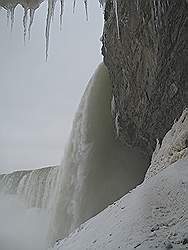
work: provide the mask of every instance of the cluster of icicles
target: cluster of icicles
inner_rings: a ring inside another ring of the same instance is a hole
[[[0,0],[0,8],[4,8],[7,12],[7,22],[10,23],[11,29],[12,31],[14,24],[14,16],[17,5],[21,5],[23,7],[24,11],[23,17],[24,37],[24,41],[26,40],[27,32],[30,40],[31,30],[31,28],[33,23],[36,10],[38,9],[42,2],[46,1],[44,0]],[[60,28],[61,30],[63,20],[64,0],[48,0],[48,8],[46,20],[46,30],[45,34],[46,40],[46,60],[48,57],[49,44],[50,28],[56,4],[58,1],[60,4]],[[88,21],[88,0],[82,0],[85,6],[86,18]],[[105,0],[99,0],[100,6],[104,7],[105,3]],[[77,0],[73,0],[73,13],[74,13],[76,5]]]
[[[34,19],[35,13],[36,11],[44,0],[0,0],[0,8],[3,7],[7,12],[7,19],[10,24],[12,31],[14,24],[14,15],[15,9],[17,5],[21,5],[24,10],[23,20],[24,34],[24,41],[26,40],[27,32],[30,40],[31,29]],[[46,20],[46,30],[45,34],[46,40],[46,59],[48,58],[49,42],[50,32],[50,28],[56,5],[58,1],[60,4],[60,30],[62,27],[63,18],[64,4],[65,0],[48,0],[48,8]],[[164,14],[165,10],[169,5],[169,0],[165,1],[157,0],[153,0],[151,3],[152,19],[155,26],[156,33],[158,29],[162,22],[162,14]],[[120,39],[119,17],[118,16],[118,0],[111,0],[113,6],[114,16],[116,20],[117,32],[118,39]],[[80,0],[84,4],[86,16],[86,20],[88,20],[88,6],[89,0]],[[107,0],[98,0],[100,5],[104,10]],[[78,0],[71,0],[73,4],[73,13],[75,12],[76,4]],[[140,0],[136,0],[136,6],[138,12],[140,9]]]

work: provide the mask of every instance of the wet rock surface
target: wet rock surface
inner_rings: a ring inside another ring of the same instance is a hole
[[[111,79],[113,83],[113,109],[114,123],[118,123],[118,138],[124,144],[141,149],[145,153],[150,156],[156,144],[157,137],[161,141],[164,136],[173,124],[174,120],[179,118],[183,110],[188,104],[188,14],[188,3],[184,0],[147,0],[143,1],[139,0],[117,0],[118,21],[112,0],[108,0],[106,5],[104,31],[102,40],[103,42],[102,52],[104,56],[104,61],[109,71]]]

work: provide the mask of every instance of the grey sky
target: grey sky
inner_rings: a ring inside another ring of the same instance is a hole
[[[55,17],[51,29],[49,59],[47,63],[45,61],[45,41],[44,36],[45,26],[46,10],[47,6],[44,3],[37,12],[32,29],[31,41],[24,46],[23,41],[23,35],[22,18],[23,10],[19,6],[16,11],[15,24],[12,34],[6,24],[6,13],[1,11],[0,18],[0,116],[0,172],[10,171],[18,169],[27,169],[59,164],[63,155],[63,150],[70,131],[73,118],[82,94],[91,75],[97,65],[102,59],[100,52],[101,44],[99,40],[102,33],[102,11],[96,1],[89,1],[89,22],[85,22],[85,14],[83,6],[83,1],[78,1],[75,15],[72,15],[72,1],[66,0],[65,5],[64,21],[62,33],[59,30],[59,9],[57,4]]]

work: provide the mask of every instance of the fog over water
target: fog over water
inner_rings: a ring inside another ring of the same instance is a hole
[[[47,235],[48,221],[48,216],[47,212],[34,208],[27,209],[21,202],[17,200],[16,196],[12,195],[5,195],[7,196],[0,195],[0,219],[1,223],[0,232],[0,249],[3,250],[46,250]]]
[[[15,23],[13,32],[7,27],[6,12],[2,10],[0,16],[1,21],[0,24],[0,80],[0,113],[1,117],[0,130],[0,172],[8,172],[18,169],[25,169],[42,167],[48,165],[55,165],[59,164],[62,158],[63,152],[71,127],[72,120],[77,107],[88,80],[92,74],[93,70],[102,59],[100,52],[101,44],[99,40],[102,33],[102,26],[103,22],[102,12],[97,1],[90,1],[89,6],[89,23],[85,19],[85,12],[83,7],[83,3],[78,1],[75,14],[72,14],[72,1],[65,1],[65,7],[62,32],[59,31],[59,6],[57,5],[53,23],[51,29],[49,57],[47,64],[45,61],[45,23],[47,7],[45,2],[36,13],[31,35],[31,41],[27,41],[25,47],[23,40],[23,28],[22,24],[23,8],[17,7],[15,14]]]

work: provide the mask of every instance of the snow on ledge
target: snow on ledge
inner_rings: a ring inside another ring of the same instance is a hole
[[[185,249],[188,245],[188,212],[187,208],[188,202],[188,167],[187,169],[188,160],[184,159],[177,162],[168,168],[144,182],[134,190],[93,218],[91,219],[81,226],[67,238],[60,242],[55,249],[62,250],[85,250],[94,249],[98,250],[133,249],[156,249],[154,248],[163,249]]]
[[[171,129],[165,136],[160,147],[159,142],[160,141],[157,141],[157,145],[155,150],[153,154],[151,164],[146,174],[146,179],[147,179],[158,173],[163,170],[170,165],[180,159],[185,158],[188,154],[188,109],[185,109],[182,114],[178,121],[175,121],[175,122]]]

